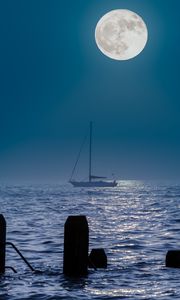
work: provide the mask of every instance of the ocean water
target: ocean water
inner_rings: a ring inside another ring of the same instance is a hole
[[[173,249],[180,249],[180,183],[165,182],[120,181],[117,188],[86,189],[74,188],[69,185],[36,185],[18,186],[4,185],[0,187],[0,212],[5,216],[7,224],[7,241],[14,243],[35,269],[42,271],[41,273],[33,274],[8,245],[7,250],[6,265],[14,267],[18,273],[7,270],[4,276],[0,276],[0,300],[35,299],[33,300],[72,299],[159,299],[163,300],[180,299],[180,269],[165,268],[165,257],[168,250]],[[89,248],[104,248],[108,258],[108,268],[95,271],[91,269],[87,277],[76,279],[69,279],[64,277],[62,272],[63,266],[63,241],[64,223],[69,215],[83,215],[87,216],[89,226],[90,240]]]

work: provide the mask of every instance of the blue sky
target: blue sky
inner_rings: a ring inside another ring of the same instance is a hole
[[[82,140],[88,129],[88,124],[91,119],[94,123],[93,158],[93,169],[98,173],[109,175],[114,171],[120,179],[163,178],[180,178],[180,122],[179,113],[180,109],[179,84],[180,53],[179,14],[180,4],[178,0],[132,0],[120,1],[78,0],[74,1],[42,0],[21,1],[7,0],[0,3],[0,132],[1,139],[0,148],[0,177],[1,181],[16,180],[32,180],[41,179],[47,181],[67,180],[70,173]],[[148,43],[144,51],[134,59],[127,61],[117,61],[109,59],[100,52],[96,46],[94,39],[94,32],[96,24],[101,16],[110,10],[118,8],[127,8],[141,15],[147,25],[149,33]],[[86,175],[86,158],[84,153],[80,175]]]

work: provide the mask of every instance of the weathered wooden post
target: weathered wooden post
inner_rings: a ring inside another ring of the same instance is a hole
[[[166,259],[165,264],[166,262],[166,267],[176,268],[180,268],[180,250],[169,250],[166,255]]]
[[[1,213],[0,216],[0,274],[6,273],[5,272],[5,262],[6,246],[6,221],[3,215]]]
[[[105,252],[103,248],[100,248],[96,249],[92,249],[90,254],[89,257],[89,267],[92,268],[107,268],[107,257]]]
[[[68,276],[74,277],[78,277],[87,275],[88,271],[88,258],[89,238],[89,234],[88,223],[86,217],[87,216],[69,216],[66,221],[65,223],[64,234],[64,252],[63,269],[63,273]]]

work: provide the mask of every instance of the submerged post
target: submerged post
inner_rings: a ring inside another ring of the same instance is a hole
[[[107,268],[107,256],[103,248],[99,248],[97,249],[92,249],[90,254],[89,257],[89,267],[92,268]]]
[[[77,277],[83,276],[87,275],[88,269],[88,258],[89,236],[89,231],[86,216],[69,216],[66,221],[65,223],[64,232],[64,250],[63,269],[63,273],[68,276]]]
[[[169,250],[166,255],[166,262],[165,260],[166,267],[175,268],[180,268],[180,250]]]
[[[1,213],[0,216],[0,274],[6,273],[5,272],[5,262],[6,246],[6,221],[3,215]]]

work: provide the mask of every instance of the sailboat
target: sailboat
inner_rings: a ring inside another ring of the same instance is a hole
[[[82,149],[80,149],[80,152],[77,159],[74,167],[72,173],[71,177],[69,181],[74,187],[116,187],[118,183],[117,182],[116,180],[107,180],[106,177],[102,176],[98,176],[92,175],[92,122],[90,122],[89,142],[89,176],[88,181],[77,181],[73,179],[73,177],[81,152]]]

